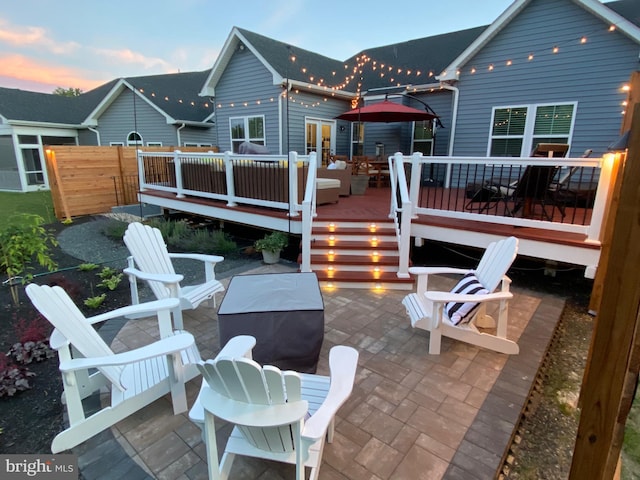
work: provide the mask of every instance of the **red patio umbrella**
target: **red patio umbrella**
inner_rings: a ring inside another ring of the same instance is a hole
[[[336,117],[338,119],[359,122],[396,122],[413,121],[432,120],[439,117],[438,116],[425,110],[421,110],[411,107],[389,101],[386,98],[384,101],[358,108],[350,110]]]

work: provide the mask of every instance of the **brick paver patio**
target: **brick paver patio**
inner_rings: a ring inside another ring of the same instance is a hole
[[[325,309],[325,336],[317,373],[328,374],[327,355],[332,345],[343,344],[355,347],[361,353],[353,395],[338,413],[334,443],[325,446],[320,479],[391,479],[396,480],[493,478],[502,465],[502,460],[564,305],[560,298],[539,296],[513,285],[514,298],[510,304],[509,337],[518,340],[521,354],[511,357],[443,338],[442,355],[432,356],[427,353],[428,332],[412,329],[400,301],[406,293],[390,291],[379,293],[363,290],[323,290]],[[77,448],[82,476],[87,479],[155,478],[170,479],[207,479],[206,453],[199,429],[189,421],[186,414],[174,416],[169,400],[162,399]],[[195,311],[185,311],[185,328],[196,336],[203,358],[211,358],[219,351],[215,309],[202,307]],[[234,464],[231,478],[254,479],[285,479],[294,477],[294,467],[239,457]],[[155,320],[130,321],[119,330],[112,344],[114,350],[135,347],[155,340],[158,336]],[[298,266],[282,264],[263,266],[249,273],[292,272]],[[200,379],[188,383],[190,406],[199,388]],[[218,433],[223,442],[230,429],[224,425]],[[441,287],[453,286],[453,279],[441,278]]]

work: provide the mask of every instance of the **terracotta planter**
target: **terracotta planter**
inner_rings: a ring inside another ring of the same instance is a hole
[[[369,182],[369,175],[351,175],[351,194],[356,195],[364,195],[366,191],[367,186]]]
[[[280,251],[274,251],[262,250],[263,260],[265,264],[274,264],[278,262],[280,258]]]

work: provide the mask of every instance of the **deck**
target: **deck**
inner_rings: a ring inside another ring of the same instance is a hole
[[[384,238],[397,246],[396,284],[409,279],[408,267],[411,262],[412,243],[419,246],[427,240],[480,248],[507,235],[520,238],[519,255],[548,262],[583,266],[585,278],[594,278],[600,255],[600,238],[610,198],[614,157],[586,158],[424,157],[419,153],[407,157],[400,153],[388,158],[389,170],[384,181],[371,182],[364,195],[335,196],[336,203],[325,205],[318,203],[317,179],[322,178],[323,168],[317,168],[316,155],[300,156],[293,152],[286,156],[243,156],[230,153],[201,155],[180,153],[164,154],[139,152],[140,201],[164,208],[301,236],[300,271],[312,271],[316,242],[326,240],[319,228],[329,229],[328,222],[341,221],[339,228],[366,228],[366,222],[385,222],[384,228],[396,233]],[[388,272],[384,272],[387,288],[393,283]],[[391,188],[374,188],[384,184]],[[433,178],[424,178],[428,171]]]
[[[363,290],[322,290],[325,307],[325,337],[317,373],[327,373],[328,350],[335,344],[351,345],[361,353],[353,395],[337,414],[335,442],[325,447],[320,478],[337,480],[380,479],[402,480],[479,478],[492,479],[500,473],[537,376],[564,304],[561,299],[529,292],[525,285],[514,284],[508,335],[520,343],[520,355],[508,356],[443,338],[442,353],[436,356],[427,355],[428,332],[413,330],[401,304],[404,293],[395,291],[380,293]],[[184,415],[173,416],[170,401],[162,399],[75,449],[83,478],[90,480],[124,478],[143,478],[187,479],[206,478],[205,451],[199,429]],[[196,336],[203,357],[210,358],[219,350],[215,310],[200,308],[195,311],[185,311],[185,328]],[[293,478],[293,471],[289,466],[238,457],[230,478]],[[158,335],[155,320],[128,321],[111,342],[114,350],[138,346],[154,340]],[[274,266],[262,266],[248,273],[290,272],[297,267],[282,263]],[[200,384],[197,378],[188,384],[191,404]],[[223,426],[219,431],[219,441],[224,441],[230,429]],[[454,282],[442,277],[440,286],[445,288]]]
[[[587,236],[583,234],[501,223],[499,216],[492,222],[480,221],[454,217],[450,218],[439,216],[420,214],[412,223],[413,228],[420,232],[423,239],[475,247],[481,247],[500,237],[515,236],[521,240],[520,255],[529,256],[543,261],[547,260],[561,262],[574,256],[558,253],[548,245],[553,245],[558,251],[577,250],[590,251],[599,256],[600,244],[588,241]],[[229,221],[267,228],[273,228],[277,225],[285,226],[284,230],[296,233],[301,231],[301,217],[289,217],[286,211],[247,205],[228,206],[224,201],[207,199],[187,196],[183,199],[176,199],[174,194],[160,191],[147,190],[142,197],[143,201],[155,204],[166,205],[181,211],[203,214]],[[389,219],[391,190],[388,186],[381,188],[367,188],[365,195],[351,195],[347,197],[340,197],[338,203],[317,206],[315,222],[358,220],[368,222],[381,222]],[[459,192],[459,204],[463,203],[463,192]]]

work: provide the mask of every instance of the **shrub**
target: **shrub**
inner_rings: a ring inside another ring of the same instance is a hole
[[[191,234],[191,230],[188,224],[185,220],[179,220],[175,221],[171,220],[155,219],[151,219],[146,223],[150,226],[159,230],[163,238],[168,245],[178,245],[182,239],[189,237]]]
[[[13,216],[0,230],[0,267],[4,268],[10,280],[10,285],[13,302],[17,305],[19,302],[17,284],[23,284],[31,280],[33,276],[30,271],[34,268],[30,265],[34,260],[41,266],[53,271],[57,266],[55,262],[50,255],[50,247],[58,245],[54,235],[46,230],[43,226],[44,220],[41,216],[32,214],[20,214]]]
[[[61,274],[56,274],[51,276],[48,282],[48,286],[58,286],[65,290],[71,298],[80,298],[83,294],[83,287],[78,283],[68,278]]]
[[[84,300],[84,303],[87,307],[95,309],[101,306],[104,301],[106,298],[106,293],[103,293],[102,295],[90,297]]]
[[[34,362],[40,362],[46,360],[55,356],[55,352],[50,347],[48,341],[44,340],[39,341],[30,341],[22,343],[16,343],[11,346],[7,355],[21,365],[25,365]]]
[[[50,335],[49,333],[51,328],[49,323],[40,313],[36,313],[35,317],[29,320],[23,319],[19,319],[16,323],[15,329],[19,343],[36,342],[48,339]]]
[[[110,267],[105,267],[97,274],[99,278],[103,279],[108,279],[110,278],[118,275],[118,270],[114,269]]]
[[[92,271],[100,267],[99,266],[99,265],[92,263],[83,263],[79,265],[78,268],[81,271]]]
[[[120,273],[115,275],[102,279],[104,280],[97,285],[101,287],[107,288],[112,291],[116,289],[121,281],[124,274]]]
[[[111,219],[106,222],[102,232],[105,236],[117,242],[122,243],[123,237],[129,224],[127,222],[113,219]]]
[[[237,250],[237,244],[232,240],[222,231],[211,231],[205,228],[192,230],[189,236],[183,238],[175,247],[180,250],[208,254],[218,254],[223,255]]]
[[[26,390],[31,388],[28,378],[36,375],[32,372],[26,367],[18,366],[11,362],[8,356],[0,352],[0,397],[7,396],[14,396],[17,392]]]

